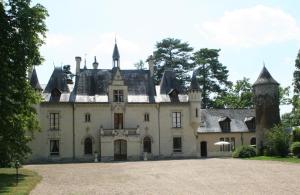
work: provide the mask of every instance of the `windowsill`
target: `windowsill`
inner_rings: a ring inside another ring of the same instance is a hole
[[[50,154],[49,157],[52,158],[60,158],[60,155],[58,154]]]
[[[49,129],[49,131],[60,131],[60,129]]]
[[[172,129],[182,129],[184,127],[172,127]]]

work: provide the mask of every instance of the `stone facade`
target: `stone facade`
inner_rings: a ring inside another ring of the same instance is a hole
[[[243,144],[255,144],[255,111],[251,109],[201,109],[201,91],[194,74],[190,86],[187,90],[179,86],[174,71],[168,70],[164,73],[161,84],[155,86],[153,80],[153,62],[149,62],[149,70],[121,70],[120,65],[120,57],[117,45],[115,45],[113,55],[113,66],[112,70],[98,69],[96,58],[92,69],[80,68],[81,57],[76,57],[76,74],[75,83],[68,82],[62,68],[55,68],[47,85],[42,91],[43,102],[36,106],[42,130],[34,135],[34,139],[30,144],[32,151],[29,161],[33,162],[50,161],[90,161],[99,160],[103,161],[118,160],[130,160],[176,158],[191,158],[221,156],[230,155],[233,149]],[[223,146],[214,145],[220,141],[225,141],[231,144]],[[40,86],[36,77],[35,82],[35,86]]]

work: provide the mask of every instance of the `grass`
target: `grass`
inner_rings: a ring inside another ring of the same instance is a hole
[[[275,161],[287,162],[294,163],[300,163],[300,158],[292,157],[281,157],[265,156],[255,156],[257,157],[252,157],[247,159],[254,160],[260,160]]]
[[[29,194],[32,189],[39,183],[42,178],[42,177],[37,174],[37,173],[23,168],[19,169],[19,181],[17,186],[16,183],[16,170],[13,168],[0,168],[0,194],[4,194],[9,195],[9,194],[18,195],[24,195]]]

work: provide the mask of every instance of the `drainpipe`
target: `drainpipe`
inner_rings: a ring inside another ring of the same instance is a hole
[[[73,101],[72,106],[72,114],[73,120],[72,118],[73,125],[72,123],[73,127],[72,132],[73,140],[73,144],[72,142],[73,146],[73,160],[75,160],[75,104]]]
[[[158,141],[159,147],[159,159],[161,156],[160,142],[160,135],[161,137],[160,132],[160,104],[158,104],[158,116],[157,114],[158,118],[158,124],[159,138],[159,143]]]

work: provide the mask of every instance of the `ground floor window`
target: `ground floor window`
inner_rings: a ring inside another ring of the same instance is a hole
[[[182,152],[182,138],[180,137],[173,137],[173,152]]]
[[[229,152],[234,150],[235,148],[235,139],[234,137],[228,138],[230,137],[226,137],[224,138],[220,138],[220,141],[223,141],[231,143],[227,145],[225,144],[220,146],[220,151],[225,152]]]
[[[89,137],[85,139],[84,144],[84,153],[87,155],[92,155],[92,139]]]
[[[59,140],[50,140],[50,155],[59,155],[60,150],[59,149]]]
[[[252,137],[250,141],[250,145],[252,145],[256,146],[256,138],[254,137]]]
[[[150,137],[146,136],[143,141],[143,150],[144,152],[151,153],[151,141]]]

